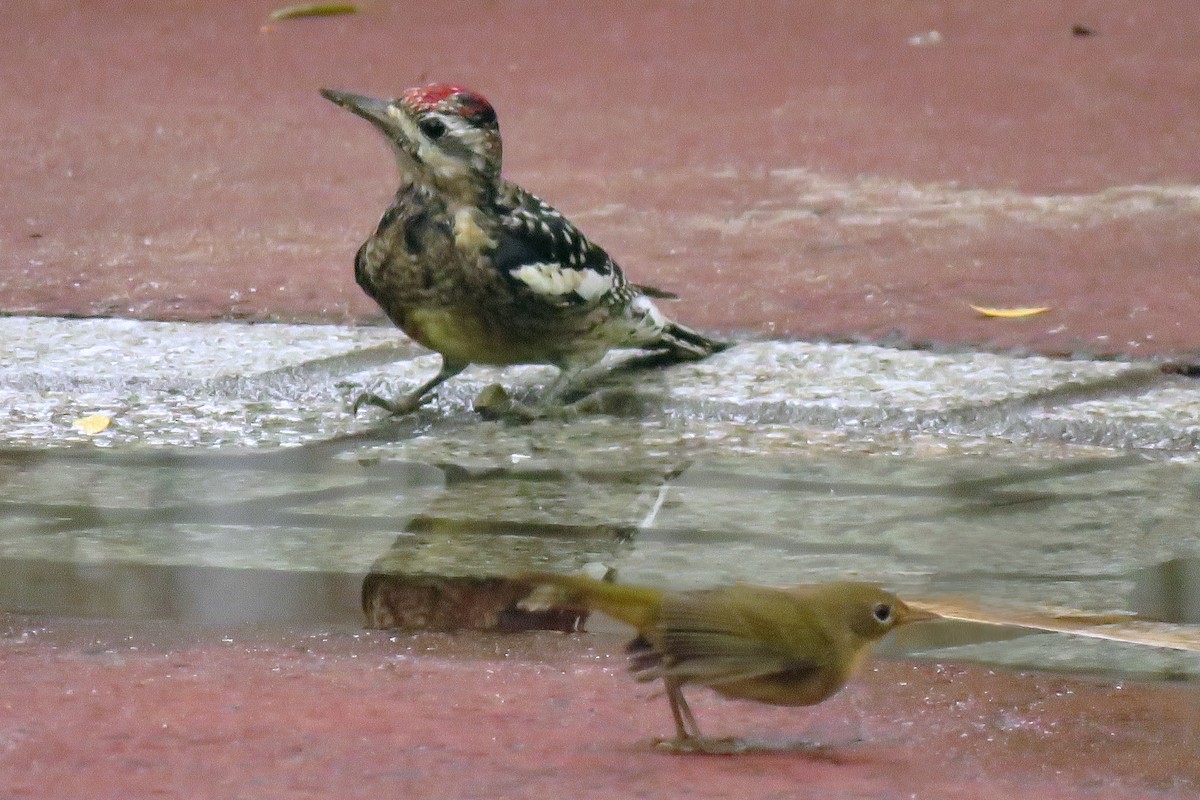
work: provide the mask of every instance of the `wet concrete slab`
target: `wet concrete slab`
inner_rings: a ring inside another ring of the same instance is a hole
[[[692,691],[692,705],[707,733],[748,738],[769,751],[735,757],[672,755],[656,751],[653,741],[671,730],[663,696],[628,678],[618,638],[539,634],[511,636],[364,633],[333,629],[276,633],[238,627],[180,630],[153,625],[121,626],[0,616],[0,792],[9,797],[239,796],[249,789],[255,797],[381,797],[537,798],[550,796],[787,797],[1060,798],[1191,798],[1200,790],[1197,738],[1187,735],[1200,711],[1194,687],[1107,681],[942,663],[875,662],[842,694],[816,708],[782,709],[725,701],[703,691]]]
[[[455,447],[460,431],[472,443],[507,445],[509,425],[482,422],[471,407],[484,387],[499,382],[525,401],[535,399],[557,372],[551,367],[473,368],[439,388],[438,401],[391,426],[379,410],[350,414],[350,401],[365,389],[397,396],[436,372],[438,360],[390,328],[220,323],[208,324],[0,317],[7,358],[0,364],[0,443],[21,448],[85,443],[98,446],[293,446],[351,437],[412,438],[406,449],[429,443],[435,450],[417,457],[439,459],[438,448]],[[923,436],[953,441],[952,447],[1027,445],[1046,453],[1067,445],[1186,454],[1195,452],[1200,436],[1194,379],[1164,371],[1155,362],[1072,360],[973,353],[931,353],[882,347],[749,341],[705,361],[659,370],[621,372],[628,354],[611,354],[595,380],[619,398],[612,415],[585,416],[573,426],[547,420],[528,429],[577,442],[579,456],[610,463],[611,450],[595,447],[591,437],[613,431],[613,415],[639,441],[669,446],[683,438],[695,444],[782,453],[802,450],[813,441],[875,450]],[[94,435],[74,424],[93,414],[110,419],[108,427]]]
[[[553,11],[535,3],[453,2],[424,17],[403,4],[365,3],[357,15],[265,24],[271,3],[165,4],[125,0],[101,6],[22,2],[9,10],[0,50],[0,71],[13,96],[0,115],[6,158],[0,200],[12,212],[1,219],[0,311],[172,319],[379,321],[377,309],[352,283],[350,259],[388,199],[394,180],[386,149],[370,130],[319,98],[315,89],[328,85],[387,95],[428,80],[457,80],[483,91],[497,106],[506,135],[507,172],[574,217],[635,279],[679,292],[678,316],[701,327],[761,336],[861,340],[1068,354],[1196,354],[1200,333],[1193,310],[1200,300],[1196,106],[1180,99],[1195,95],[1199,43],[1184,23],[1193,10],[1188,0],[1057,6],[1026,0],[987,10],[930,1],[843,10],[812,1],[741,10],[624,3]],[[968,305],[1051,307],[1045,315],[1017,321],[980,318]]]
[[[1152,364],[902,351],[868,346],[748,343],[700,363],[610,379],[606,392],[625,382],[623,411],[517,425],[484,420],[471,410],[472,398],[488,383],[501,380],[519,397],[535,397],[551,371],[536,368],[468,371],[420,413],[395,420],[373,410],[353,416],[347,399],[367,385],[397,394],[434,366],[389,330],[335,327],[6,318],[0,329],[13,357],[0,370],[0,395],[8,410],[0,419],[0,607],[44,614],[207,620],[348,622],[387,626],[418,618],[446,627],[496,627],[512,609],[513,594],[491,582],[531,568],[573,570],[600,564],[627,580],[681,588],[744,580],[783,584],[853,577],[884,582],[912,596],[952,595],[1034,608],[1067,607],[1095,615],[1127,614],[1158,572],[1200,556],[1192,529],[1199,431],[1192,379],[1164,373]],[[1060,635],[1022,637],[994,630],[983,637],[923,643],[920,653],[998,663],[1160,676],[1200,674],[1196,655]],[[1187,605],[1195,579],[1163,580],[1165,595]],[[96,414],[110,422],[92,434],[75,423]]]

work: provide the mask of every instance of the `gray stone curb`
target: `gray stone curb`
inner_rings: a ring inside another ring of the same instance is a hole
[[[369,408],[356,420],[347,413],[346,401],[364,386],[398,394],[435,370],[437,361],[390,329],[231,323],[199,324],[0,317],[0,445],[41,447],[89,442],[100,445],[284,447],[362,432],[379,422],[379,412]],[[930,435],[964,443],[980,439],[1040,446],[1078,445],[1183,454],[1200,451],[1200,382],[1159,373],[1153,364],[1015,357],[983,353],[944,354],[840,344],[748,342],[704,362],[632,376],[648,420],[686,419],[693,426],[737,424],[753,439],[755,425],[771,435],[767,449],[788,438],[782,429],[856,441]],[[551,368],[519,367],[504,369],[474,368],[447,386],[420,419],[470,419],[469,402],[487,384],[499,382],[518,393],[533,394],[555,374]],[[113,426],[97,436],[72,428],[74,421],[91,413],[112,416]]]

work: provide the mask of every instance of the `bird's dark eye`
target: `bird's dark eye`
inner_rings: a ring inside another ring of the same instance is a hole
[[[446,126],[441,120],[435,117],[429,117],[419,121],[419,128],[429,139],[439,139],[446,131]]]
[[[884,603],[876,603],[872,609],[872,613],[875,619],[881,623],[886,623],[891,621],[893,612],[891,605]]]

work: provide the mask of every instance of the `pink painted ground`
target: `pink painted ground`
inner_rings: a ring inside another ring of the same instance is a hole
[[[506,134],[507,172],[569,213],[636,278],[683,294],[678,315],[700,326],[759,335],[850,338],[1071,352],[1152,354],[1200,351],[1200,103],[1200,37],[1195,36],[1193,0],[1064,4],[1025,0],[989,5],[935,1],[838,5],[814,1],[745,6],[610,2],[558,7],[530,0],[496,3],[453,0],[422,16],[409,4],[369,1],[358,15],[262,25],[274,2],[11,3],[0,31],[0,76],[9,93],[0,115],[4,154],[0,198],[0,311],[193,319],[220,317],[346,321],[380,318],[352,281],[350,259],[394,189],[388,153],[368,126],[318,97],[320,85],[388,95],[432,79],[464,82],[492,97]],[[967,305],[1050,306],[1052,312],[1019,322],[979,319]],[[1096,35],[1071,35],[1078,24]]]
[[[1077,678],[997,672],[984,668],[896,662],[878,664],[834,700],[813,709],[780,709],[723,701],[702,690],[692,691],[693,707],[711,735],[736,734],[779,745],[804,737],[823,746],[732,757],[670,755],[654,751],[651,740],[671,729],[665,700],[626,677],[618,639],[556,635],[271,634],[242,631],[219,633],[61,621],[30,628],[26,620],[7,618],[0,653],[0,796],[17,798],[236,797],[440,797],[473,798],[618,797],[760,798],[874,797],[969,798],[1194,798],[1200,790],[1200,696],[1195,686],[1110,684]]]

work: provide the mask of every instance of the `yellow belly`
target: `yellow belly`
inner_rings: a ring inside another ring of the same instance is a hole
[[[856,670],[867,650],[864,646],[851,656],[844,658],[835,657],[810,672],[803,669],[791,674],[784,672],[740,680],[720,682],[709,684],[710,688],[729,698],[752,700],[773,705],[790,706],[801,706],[819,703],[837,693]]]
[[[525,343],[510,335],[505,335],[490,329],[478,315],[462,312],[451,308],[415,309],[404,322],[403,331],[424,346],[438,352],[452,362],[502,365],[542,361],[545,357],[531,351]]]

